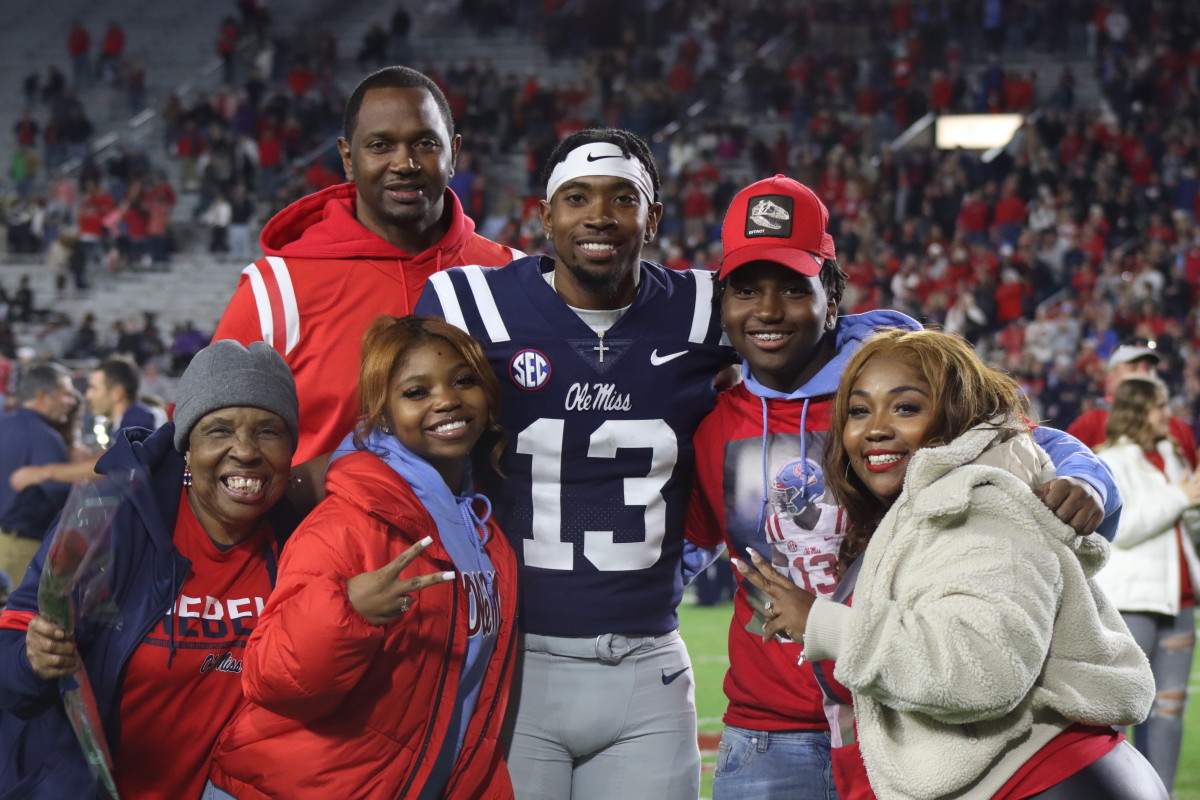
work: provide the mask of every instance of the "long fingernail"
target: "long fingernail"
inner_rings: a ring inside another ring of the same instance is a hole
[[[432,543],[432,536],[426,536],[416,544],[418,544],[423,547],[425,547]]]
[[[446,571],[441,574],[442,581],[450,581],[454,580],[456,576],[455,572],[451,571]]]

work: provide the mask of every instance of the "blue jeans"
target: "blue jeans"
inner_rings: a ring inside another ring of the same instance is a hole
[[[1184,716],[1195,643],[1194,607],[1185,607],[1175,616],[1152,613],[1121,612],[1122,616],[1138,644],[1146,654],[1152,668],[1156,686],[1155,702],[1146,721],[1134,727],[1134,744],[1155,769],[1169,791],[1173,791],[1183,738]]]
[[[826,731],[757,731],[725,726],[720,743],[713,783],[713,800],[837,800],[830,759],[830,734]]]
[[[200,800],[238,800],[233,796],[216,787],[211,781],[207,781],[204,790],[201,796]]]

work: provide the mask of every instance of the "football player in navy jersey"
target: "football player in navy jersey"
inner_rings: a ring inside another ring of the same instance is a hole
[[[509,435],[497,484],[488,486],[497,517],[520,559],[520,624],[524,634],[509,765],[518,799],[644,797],[695,800],[700,780],[693,678],[675,611],[682,594],[683,525],[693,469],[692,434],[715,400],[714,377],[734,359],[722,340],[711,272],[673,271],[640,259],[642,246],[653,239],[662,212],[657,171],[645,142],[624,130],[594,129],[574,133],[558,145],[548,161],[541,221],[555,256],[531,256],[499,268],[461,267],[431,276],[416,312],[441,315],[480,341],[505,390],[500,422]]]

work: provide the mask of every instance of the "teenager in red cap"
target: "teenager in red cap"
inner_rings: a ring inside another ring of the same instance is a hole
[[[725,541],[734,557],[746,559],[752,547],[792,581],[819,596],[831,596],[838,584],[838,549],[845,526],[844,514],[827,491],[822,466],[833,399],[845,364],[878,327],[920,329],[918,322],[890,309],[838,317],[846,276],[838,267],[826,207],[810,189],[782,174],[750,185],[735,196],[722,227],[724,257],[720,270],[722,323],[730,342],[743,357],[742,383],[722,394],[695,436],[697,478],[689,511],[688,537],[706,548]],[[839,715],[849,717],[849,707],[833,703],[828,717],[817,676],[796,643],[762,639],[764,595],[744,580],[737,591],[729,637],[730,666],[724,685],[729,701],[713,787],[714,800],[748,797],[831,800],[838,798],[831,763],[831,718],[835,745],[843,744]],[[1120,505],[1110,477],[1085,448],[1057,431],[1039,428],[1039,441],[1057,462],[1060,476],[1073,475],[1089,480],[1087,489],[1074,478],[1060,478],[1043,486],[1042,499],[1077,530],[1091,532],[1104,516],[1105,498],[1114,509]]]

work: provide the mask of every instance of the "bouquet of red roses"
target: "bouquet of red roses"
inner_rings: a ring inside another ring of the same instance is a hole
[[[117,508],[130,493],[139,475],[132,470],[124,474],[107,476],[95,482],[76,485],[72,490],[53,536],[40,579],[38,593],[39,615],[60,626],[69,635],[73,635],[79,620],[102,624],[116,621],[117,610],[111,601],[109,575],[112,559],[111,521]],[[92,770],[114,799],[119,799],[112,773],[112,762],[87,672],[81,665],[76,672],[61,679],[59,686],[67,716]]]

